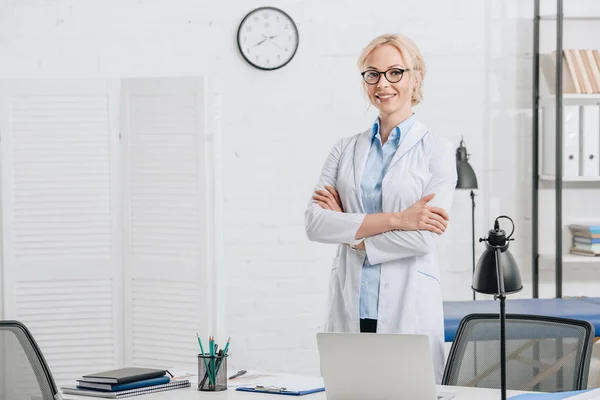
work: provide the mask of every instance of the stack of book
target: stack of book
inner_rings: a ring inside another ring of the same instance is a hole
[[[600,93],[600,51],[597,49],[564,49],[562,54],[563,70],[563,94],[589,94]],[[555,82],[555,74],[556,52],[540,55],[540,66],[549,88],[552,94],[554,94]]]
[[[600,255],[600,225],[569,225],[569,229],[573,235],[573,242],[570,251],[573,254],[589,256],[596,256]]]
[[[187,387],[191,386],[189,380],[172,380],[165,370],[142,368],[122,368],[83,376],[77,382],[76,387],[61,387],[64,394],[117,399],[151,393]]]

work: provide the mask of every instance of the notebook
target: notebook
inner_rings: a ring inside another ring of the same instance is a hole
[[[109,392],[93,390],[79,389],[75,387],[63,387],[61,388],[64,394],[105,398],[114,399],[118,399],[153,393],[182,388],[190,387],[190,383],[189,380],[181,380],[177,381],[172,381],[166,384],[152,386],[114,392]]]
[[[161,377],[138,381],[120,384],[107,384],[88,382],[79,380],[77,386],[78,389],[90,389],[106,391],[120,391],[151,386],[156,385],[165,384],[170,382],[170,377],[165,375]]]
[[[162,376],[166,374],[165,370],[154,369],[134,367],[128,367],[86,375],[82,377],[81,381],[96,383],[120,384],[137,381],[155,378]]]

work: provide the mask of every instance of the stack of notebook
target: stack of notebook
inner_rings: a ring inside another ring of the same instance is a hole
[[[600,255],[600,225],[569,225],[569,228],[573,235],[573,243],[570,252],[573,254],[591,256],[596,256]]]
[[[71,394],[75,395],[117,399],[180,388],[189,387],[191,383],[187,380],[171,380],[166,370],[142,368],[120,368],[122,369],[113,370],[87,375],[78,380],[76,387],[62,387],[63,394]]]

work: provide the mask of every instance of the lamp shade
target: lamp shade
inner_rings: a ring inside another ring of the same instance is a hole
[[[457,177],[457,183],[456,188],[461,189],[478,189],[477,179],[474,171],[468,161],[468,157],[467,150],[464,146],[464,142],[461,140],[460,144],[456,151]]]
[[[494,229],[489,231],[489,236],[485,243],[486,249],[479,259],[473,277],[473,290],[479,293],[488,294],[509,294],[518,292],[523,288],[520,273],[516,261],[508,249],[508,245],[509,241],[506,237],[505,231],[499,228],[497,221]],[[498,271],[496,261],[498,250],[500,250],[499,266],[502,270],[501,276],[503,276],[504,286],[504,293],[501,293],[498,283]]]

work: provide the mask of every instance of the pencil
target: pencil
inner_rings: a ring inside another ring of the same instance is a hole
[[[211,346],[210,347],[210,355],[211,357],[210,362],[211,368],[211,372],[213,375],[213,385],[216,385],[216,381],[215,364],[215,353],[214,348],[215,350],[214,343],[214,336],[211,336],[210,339]]]
[[[229,337],[225,347],[223,351],[222,349],[222,357],[217,366],[216,373],[214,374],[218,374],[219,371],[222,364],[224,360],[227,355],[228,350],[231,339],[230,337]]]
[[[203,348],[202,342],[198,334],[197,332],[197,339],[200,347],[201,353],[202,358],[206,369],[206,372],[209,376],[210,381],[212,382],[213,379],[212,378],[209,373],[209,370],[207,361],[205,357],[204,358],[205,354]],[[202,381],[205,382],[205,379]]]
[[[227,354],[229,346],[231,339],[230,337],[229,337],[225,347],[224,350],[224,354]]]

